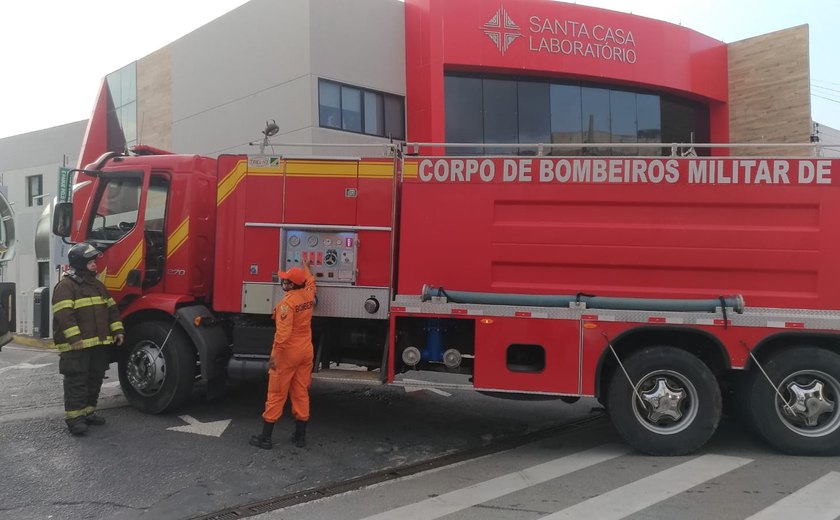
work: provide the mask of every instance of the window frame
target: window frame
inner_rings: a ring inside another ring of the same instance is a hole
[[[388,139],[405,140],[406,136],[406,118],[405,97],[322,78],[318,78],[318,126],[322,128],[356,134]],[[329,85],[338,87],[339,91],[337,112],[339,116],[338,127],[322,123],[322,85]],[[360,117],[359,131],[345,128],[343,101],[345,89],[358,91],[361,105],[359,113]],[[382,133],[374,133],[366,132],[366,100],[370,94],[381,110],[381,116],[377,124]],[[389,127],[389,106],[395,106],[391,103],[387,100],[397,100],[400,108],[399,118],[402,122],[401,133],[397,135],[388,135],[387,131]]]
[[[44,206],[43,178],[43,174],[35,174],[37,175],[26,176],[27,207]],[[37,179],[38,193],[33,193],[31,180]]]
[[[487,80],[507,80],[516,82],[518,90],[523,83],[548,83],[549,95],[547,111],[550,115],[550,142],[567,142],[566,140],[554,141],[555,125],[555,88],[564,89],[556,91],[559,100],[567,88],[576,90],[580,99],[572,111],[567,114],[556,111],[558,121],[573,122],[573,112],[580,111],[580,134],[578,142],[585,143],[584,91],[605,91],[607,98],[601,105],[607,109],[606,119],[610,143],[646,143],[651,141],[640,136],[638,107],[640,98],[655,97],[660,105],[657,111],[658,126],[652,129],[657,130],[661,142],[674,142],[666,137],[667,124],[676,118],[666,119],[665,112],[668,105],[680,106],[680,111],[690,115],[682,124],[692,127],[695,134],[695,142],[704,142],[710,138],[709,106],[704,103],[647,88],[637,88],[617,84],[517,74],[509,75],[452,70],[444,73],[444,98],[448,99],[448,81],[452,79],[476,80],[480,82],[478,97],[483,98]],[[667,154],[665,150],[648,147],[613,147],[605,146],[597,148],[551,148],[548,155],[592,155],[653,156]],[[620,140],[614,140],[619,134],[613,134],[613,100],[625,98],[627,94],[635,96],[634,102],[623,107],[635,112],[635,137],[628,135]],[[488,142],[485,135],[481,141],[468,141],[486,145],[468,149],[461,147],[448,148],[446,153],[466,155],[486,153],[516,154],[530,153],[529,148],[493,149],[492,142]],[[458,143],[467,141],[450,138],[449,131],[450,111],[445,107],[446,142]],[[521,119],[516,119],[516,142],[523,143],[521,132]],[[482,129],[486,126],[485,109],[483,104],[480,118]],[[708,149],[698,149],[699,154],[708,154]],[[688,135],[679,140],[688,142]],[[517,93],[517,104],[522,103]]]

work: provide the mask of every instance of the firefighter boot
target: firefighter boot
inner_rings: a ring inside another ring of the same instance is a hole
[[[88,425],[93,425],[100,426],[105,424],[106,420],[105,418],[93,412],[84,417],[84,422]]]
[[[263,432],[257,435],[252,435],[249,441],[249,444],[264,449],[268,450],[272,449],[272,443],[271,438],[274,426],[274,423],[263,421]]]
[[[73,435],[81,435],[87,432],[88,427],[84,420],[84,416],[82,416],[71,419],[67,419],[66,422],[69,432]]]
[[[298,420],[296,423],[296,428],[292,440],[295,446],[299,448],[304,448],[306,445],[306,431],[307,421]]]

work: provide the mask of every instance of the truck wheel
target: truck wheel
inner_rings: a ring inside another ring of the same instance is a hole
[[[607,410],[614,425],[626,442],[639,451],[653,455],[679,455],[689,453],[701,447],[711,438],[719,423],[722,409],[720,389],[712,372],[700,359],[684,351],[668,346],[657,346],[647,348],[630,356],[623,363],[636,389],[635,393],[622,369],[617,368],[612,377],[607,393]]]
[[[768,442],[781,451],[793,455],[840,455],[840,354],[816,347],[800,346],[793,347],[770,358],[763,366],[770,379],[777,385],[778,393],[759,370],[752,370],[744,398],[749,405],[744,407],[755,430]]]
[[[195,378],[195,352],[191,343],[182,330],[176,325],[165,345],[163,345],[172,323],[155,321],[139,323],[128,331],[125,344],[126,354],[119,360],[119,376],[122,390],[130,404],[145,413],[158,414],[176,407],[183,403],[190,395]]]

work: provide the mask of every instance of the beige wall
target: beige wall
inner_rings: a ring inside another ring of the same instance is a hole
[[[143,58],[137,62],[137,127],[138,143],[172,151],[172,54],[171,47],[167,46]]]
[[[730,143],[808,143],[811,135],[810,81],[809,76],[808,25],[803,25],[728,44]],[[814,151],[809,148],[765,148],[748,150],[744,149],[732,150],[733,155],[810,155]]]

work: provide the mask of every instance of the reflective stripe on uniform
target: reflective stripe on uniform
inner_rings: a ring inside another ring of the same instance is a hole
[[[94,297],[80,298],[75,301],[75,309],[96,305],[106,305],[106,300],[99,296]]]
[[[65,411],[65,415],[66,419],[73,419],[87,415],[87,414],[84,409],[80,410]]]
[[[106,303],[109,307],[117,305],[116,304],[116,303],[113,299],[113,298],[110,297],[106,299]]]
[[[99,345],[113,343],[113,337],[109,335],[102,339],[97,337],[93,338],[85,339],[81,340],[82,344],[82,348],[86,348],[93,347]],[[60,343],[55,345],[59,352],[64,352],[72,350],[70,343]]]
[[[74,325],[62,331],[66,339],[67,338],[72,337],[81,333],[80,328],[76,325]]]
[[[116,321],[110,325],[110,329],[112,332],[116,331],[120,331],[125,330],[121,321]]]
[[[62,300],[54,303],[52,307],[54,314],[61,310],[66,309],[70,309],[74,308],[74,304],[73,300]]]
[[[82,411],[84,415],[90,415],[94,413],[96,409],[96,407],[92,406],[88,406],[84,408],[83,407]]]

